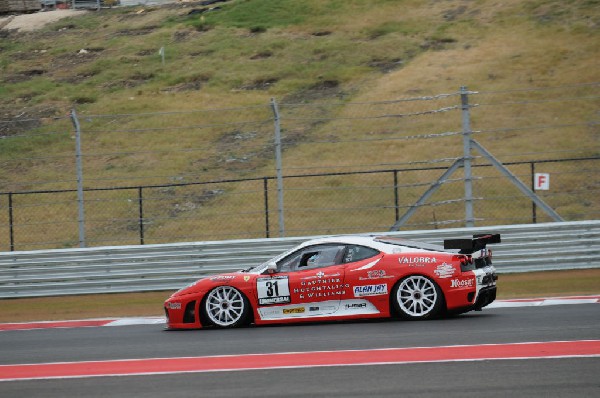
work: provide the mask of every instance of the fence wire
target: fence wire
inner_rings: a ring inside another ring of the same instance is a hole
[[[270,103],[235,108],[129,114],[96,115],[79,112],[81,131],[86,246],[125,245],[280,236],[278,195],[283,195],[285,236],[386,231],[408,212],[430,187],[440,185],[401,228],[406,229],[433,229],[465,226],[465,175],[462,167],[443,183],[437,181],[454,162],[464,158],[461,97],[459,92],[374,102],[284,103],[278,105],[283,153],[283,193],[278,190],[275,172],[275,113]],[[600,214],[600,126],[600,83],[557,87],[469,92],[472,138],[488,150],[527,186],[533,188],[535,173],[550,174],[550,190],[536,190],[536,194],[567,221],[597,219]],[[0,120],[0,251],[75,247],[79,245],[75,131],[71,118]],[[553,221],[478,152],[471,152],[474,218],[477,226]]]

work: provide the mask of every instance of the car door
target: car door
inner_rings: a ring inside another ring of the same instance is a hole
[[[345,276],[345,283],[350,287],[341,298],[339,315],[368,315],[381,313],[383,308],[387,308],[388,296],[394,276],[387,274],[386,269],[379,263],[384,255],[377,250],[369,247],[358,245],[348,245],[344,257],[344,263],[346,267]]]
[[[343,261],[346,250],[346,245],[337,243],[328,243],[308,246],[295,251],[277,262],[277,270],[274,274],[261,276],[257,279],[258,311],[263,320],[288,319],[314,317],[323,317],[336,312],[339,308],[341,298],[347,294],[350,286],[344,283],[344,266]]]

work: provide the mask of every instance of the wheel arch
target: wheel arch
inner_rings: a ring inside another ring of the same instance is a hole
[[[441,311],[439,315],[444,314],[448,311],[447,306],[446,294],[441,285],[437,282],[433,276],[427,273],[421,272],[410,272],[408,273],[404,273],[397,278],[392,286],[391,290],[388,296],[388,303],[389,307],[390,315],[397,318],[402,317],[400,310],[396,308],[395,303],[397,291],[401,283],[406,279],[410,277],[417,276],[423,277],[428,279],[437,287],[437,291],[440,295],[441,299]]]
[[[219,284],[212,287],[205,292],[200,300],[198,300],[198,315],[201,325],[206,326],[211,326],[215,327],[214,323],[210,320],[206,312],[206,302],[210,293],[214,290],[221,287],[228,287],[236,289],[242,296],[249,308],[246,314],[246,318],[244,322],[246,325],[254,323],[255,319],[255,307],[252,303],[252,301],[248,294],[247,289],[243,289],[237,286],[234,286],[230,284],[222,283],[224,284]]]

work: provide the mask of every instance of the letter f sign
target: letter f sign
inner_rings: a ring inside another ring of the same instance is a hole
[[[537,190],[549,190],[550,180],[550,175],[546,173],[536,173],[534,177],[534,189]]]

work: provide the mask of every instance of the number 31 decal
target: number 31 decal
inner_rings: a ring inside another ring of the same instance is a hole
[[[257,290],[259,302],[259,305],[290,303],[289,281],[287,276],[276,276],[272,277],[257,278]]]

